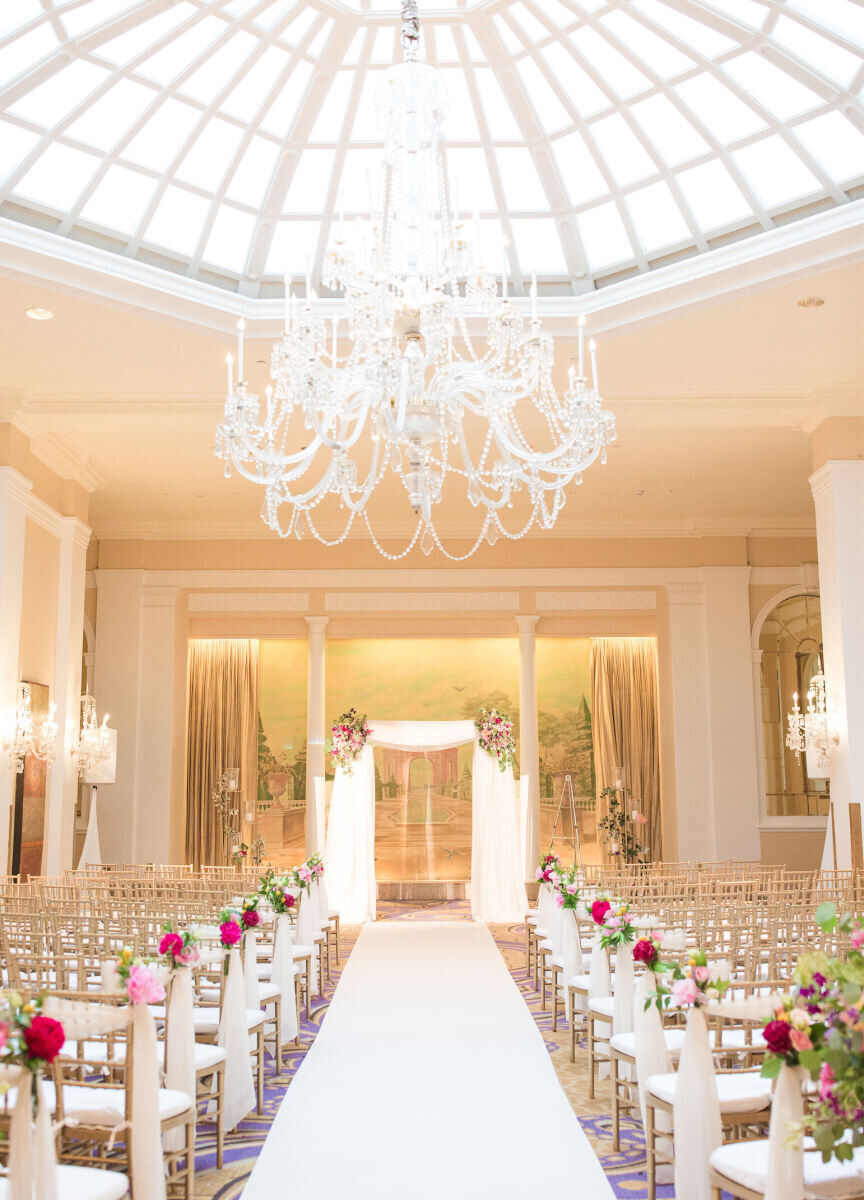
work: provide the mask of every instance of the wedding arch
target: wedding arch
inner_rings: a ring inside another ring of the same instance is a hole
[[[329,899],[346,925],[375,920],[377,893],[374,857],[375,810],[374,745],[422,753],[450,749],[473,742],[472,805],[471,907],[474,920],[505,922],[522,920],[527,907],[523,863],[520,849],[518,801],[512,765],[500,769],[497,761],[481,747],[473,720],[452,721],[370,721],[371,731],[360,754],[348,768],[337,764],[332,793],[325,848]]]

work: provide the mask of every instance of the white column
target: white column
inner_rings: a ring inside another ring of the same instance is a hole
[[[671,691],[671,703],[663,706],[672,710],[674,739],[674,779],[678,842],[677,857],[681,860],[711,859],[715,856],[710,731],[708,708],[708,672],[704,590],[701,583],[667,585],[669,608],[668,652],[664,657],[667,670],[660,672],[660,694]],[[669,804],[673,797],[665,796],[664,801]]]
[[[864,461],[828,461],[812,475],[810,482],[815,504],[824,660],[829,704],[836,714],[836,731],[840,740],[832,756],[830,785],[838,869],[847,869],[853,865],[853,852],[861,843],[860,807],[850,810],[850,804],[860,805],[864,800],[864,619]]]
[[[91,533],[89,527],[75,517],[60,518],[57,617],[55,644],[54,689],[53,699],[57,706],[58,737],[56,758],[48,772],[45,840],[43,852],[43,872],[53,876],[72,866],[74,819],[78,793],[78,774],[70,756],[71,745],[79,729],[82,662],[86,552]]]
[[[541,850],[540,839],[539,741],[536,660],[536,626],[540,618],[535,615],[516,616],[519,633],[519,701],[520,771],[522,778],[528,775],[525,850],[525,863],[526,879],[533,879]]]
[[[753,673],[749,594],[750,567],[746,566],[718,567],[703,567],[711,755],[710,759],[714,825],[714,856],[719,859],[759,859],[761,852],[759,833],[759,762],[756,723],[753,707]]]
[[[0,467],[0,724],[4,732],[14,722],[19,666],[19,652],[27,501],[33,484],[11,467]],[[14,798],[16,778],[14,768],[8,760],[0,755],[0,873],[8,871],[10,812]]]
[[[329,618],[325,616],[307,616],[308,636],[307,715],[306,810],[305,823],[307,855],[324,849],[324,790],[326,725],[325,702],[325,658],[326,630]]]
[[[169,860],[171,850],[172,742],[175,703],[182,703],[175,678],[176,587],[147,586],[145,572],[136,570],[98,570],[96,574],[99,602],[96,636],[96,703],[100,717],[107,712],[119,738],[116,784],[100,788],[100,834],[104,861],[144,862]]]

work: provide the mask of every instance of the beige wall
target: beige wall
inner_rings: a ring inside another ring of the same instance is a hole
[[[53,694],[54,681],[59,559],[59,545],[56,536],[32,520],[28,520],[26,526],[19,656],[19,671],[21,679],[48,685]]]
[[[819,868],[821,862],[824,843],[824,833],[817,831],[775,831],[761,830],[761,859],[763,863],[783,865],[792,870],[814,870]]]

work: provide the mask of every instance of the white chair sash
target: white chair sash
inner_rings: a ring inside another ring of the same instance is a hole
[[[295,1039],[298,1033],[297,1011],[295,997],[293,950],[293,933],[290,917],[286,914],[277,914],[275,919],[274,946],[271,970],[271,981],[279,987],[282,995],[280,1040],[282,1046]]]
[[[634,992],[633,1015],[637,1082],[643,1129],[647,1129],[645,1094],[645,1084],[650,1076],[670,1073],[672,1068],[663,1033],[661,1015],[654,1003],[645,1008],[646,1001],[656,993],[656,981],[653,975],[646,971],[637,977]],[[655,1117],[656,1127],[668,1133],[670,1126],[668,1115],[657,1111]]]
[[[613,1035],[633,1032],[634,973],[632,947],[628,945],[621,945],[616,950],[615,960],[616,966],[614,981]]]
[[[226,1130],[232,1131],[255,1105],[255,1093],[251,1060],[249,1050],[249,1037],[246,1016],[245,991],[239,949],[224,950],[228,965],[218,1034],[218,1045],[226,1051],[224,1090],[224,1121]]]
[[[320,935],[320,929],[317,925],[309,892],[304,892],[300,901],[300,908],[297,923],[297,934],[298,944],[312,947],[311,972],[311,989],[312,995],[319,995],[318,976],[318,957],[315,937]]]
[[[180,966],[174,972],[168,1001],[165,1058],[165,1087],[184,1092],[194,1100],[197,1088],[196,1082],[193,985],[191,969]],[[163,1142],[166,1149],[172,1151],[182,1150],[185,1144],[185,1131],[182,1126],[168,1131],[164,1134]]]
[[[244,936],[244,976],[246,1009],[255,1010],[260,1008],[260,990],[258,974],[257,941],[257,931],[253,928],[247,930]]]
[[[9,1134],[8,1165],[9,1200],[57,1200],[56,1161],[51,1116],[43,1082],[40,1076],[34,1080],[30,1071],[24,1067],[0,1067],[0,1081],[17,1089],[16,1100],[12,1111]],[[35,1086],[39,1100],[34,1124],[32,1101]]]
[[[564,910],[558,906],[557,902],[553,899],[550,909],[547,926],[547,940],[552,944],[552,952],[554,956],[558,956],[562,953],[563,922]]]
[[[583,961],[578,920],[575,911],[565,909],[562,924],[562,955],[564,964],[563,971],[564,992],[567,1020],[571,1021],[570,1004],[570,993],[567,985],[572,977],[583,972]]]
[[[317,877],[317,884],[319,891],[319,904],[322,927],[326,928],[329,924],[329,916],[330,910],[324,872]]]
[[[803,1149],[800,1143],[796,1146],[789,1144],[790,1125],[802,1121],[804,1114],[802,1085],[807,1076],[805,1069],[784,1064],[779,1074],[773,1098],[769,1128],[768,1167],[765,1200],[784,1200],[788,1197],[802,1196],[804,1187],[804,1170]]]
[[[589,974],[589,1000],[612,995],[611,978],[607,954],[601,943],[601,935],[598,931],[595,936],[591,952]]]
[[[156,1029],[151,1011],[145,1003],[131,1004],[134,1039],[132,1068],[133,1072],[131,1101],[132,1111],[132,1128],[129,1136],[130,1158],[136,1200],[165,1200],[166,1186],[161,1137],[161,1123],[159,1113],[159,1062]],[[194,1081],[190,1099],[194,1101]]]
[[[687,1028],[680,1059],[673,1110],[675,1145],[675,1194],[690,1200],[711,1200],[707,1157],[722,1144],[722,1124],[713,1062],[704,1011],[696,1006],[688,1013]]]

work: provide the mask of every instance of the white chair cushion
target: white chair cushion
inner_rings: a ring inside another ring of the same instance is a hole
[[[126,1176],[117,1171],[66,1165],[60,1165],[57,1169],[57,1200],[122,1200],[129,1192],[129,1184]],[[0,1200],[8,1200],[10,1191],[8,1179],[0,1179]]]
[[[765,1049],[766,1045],[762,1028],[753,1028],[749,1033],[749,1043],[746,1035],[748,1031],[740,1028],[722,1029],[722,1047],[729,1049],[745,1049],[748,1045],[760,1049]],[[714,1046],[714,1035],[712,1030],[711,1043]]]
[[[193,1012],[194,1030],[196,1035],[211,1036],[218,1034],[220,1019],[218,1008],[195,1008]],[[247,1029],[251,1032],[263,1024],[265,1020],[265,1014],[259,1010],[246,1010]]]
[[[619,1053],[626,1055],[635,1059],[635,1033],[630,1032],[615,1035],[611,1038],[610,1043],[611,1048]],[[686,1029],[672,1029],[664,1030],[664,1039],[667,1051],[673,1059],[679,1057],[684,1040]]]
[[[263,983],[259,983],[259,993],[260,1001],[262,1005],[273,1002],[273,1000],[281,998],[281,989],[275,984],[268,982]]]
[[[590,976],[587,974],[572,976],[568,982],[568,987],[575,988],[587,992],[590,985]]]
[[[225,1050],[218,1046],[205,1043],[194,1042],[194,1058],[196,1070],[212,1069],[219,1064],[225,1062],[227,1057]]]
[[[124,1088],[65,1085],[63,1091],[64,1116],[88,1125],[112,1128],[125,1120],[125,1093]],[[159,1089],[159,1114],[162,1121],[182,1114],[192,1108],[192,1101],[186,1093],[177,1090]],[[56,1097],[53,1083],[45,1082],[45,1092],[51,1113],[56,1112]],[[18,1089],[10,1088],[6,1095],[7,1106],[13,1107]]]
[[[552,961],[552,966],[563,970],[564,964],[564,960],[563,956],[553,956]]]
[[[805,1200],[813,1200],[834,1197],[864,1196],[864,1148],[856,1148],[852,1162],[839,1163],[836,1159],[824,1164],[820,1153],[804,1153]],[[725,1144],[710,1154],[711,1167],[727,1178],[755,1192],[764,1193],[767,1182],[768,1158],[768,1139]],[[813,1146],[812,1139],[805,1139],[805,1146]]]
[[[328,909],[328,917],[331,921],[341,916],[340,910],[332,910]]]
[[[315,947],[308,945],[298,945],[296,944],[292,946],[294,960],[312,955]]]
[[[614,1008],[614,997],[598,997],[590,1000],[588,1009],[589,1015],[593,1016],[597,1019],[605,1021],[611,1021],[613,1016]]]
[[[771,1102],[771,1083],[756,1074],[748,1072],[715,1075],[721,1113],[728,1114],[739,1112],[758,1111],[769,1107]],[[673,1073],[648,1077],[646,1085],[647,1092],[668,1104],[674,1104],[677,1086],[677,1075]]]

